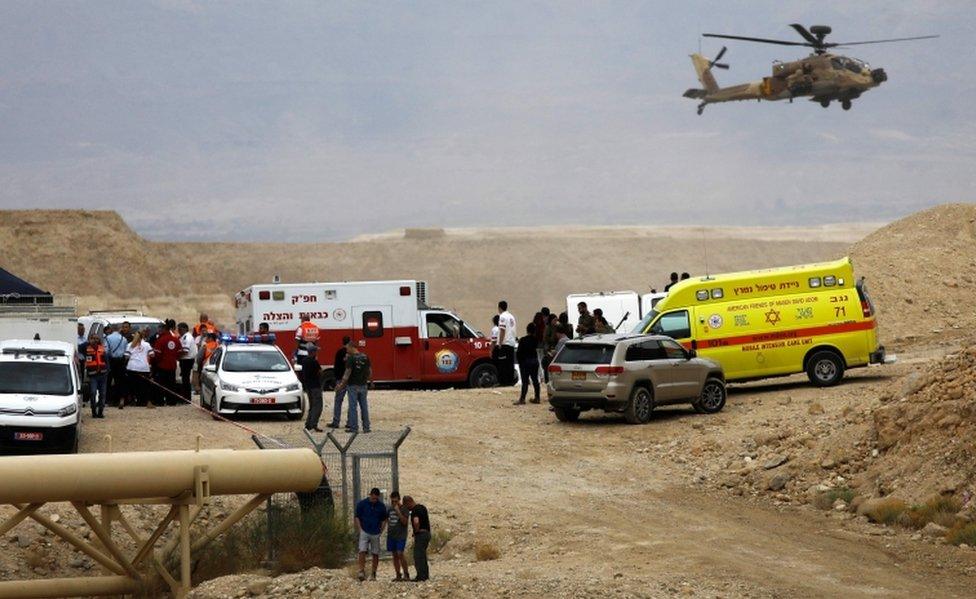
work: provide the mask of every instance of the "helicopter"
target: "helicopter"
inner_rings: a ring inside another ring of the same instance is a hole
[[[811,47],[814,51],[806,58],[790,62],[774,61],[771,76],[758,81],[725,87],[719,87],[712,73],[712,68],[729,69],[728,64],[719,62],[728,50],[724,46],[712,60],[698,53],[690,55],[702,88],[687,89],[683,96],[700,100],[697,111],[700,116],[707,104],[744,100],[770,101],[808,97],[826,109],[832,101],[839,102],[845,111],[851,109],[853,100],[887,80],[887,73],[881,68],[872,69],[868,63],[858,59],[829,53],[830,48],[937,38],[933,35],[854,42],[828,42],[824,40],[832,31],[831,26],[813,25],[808,29],[799,23],[790,25],[805,41],[792,41],[730,35],[705,33],[703,37],[719,38],[791,46]]]

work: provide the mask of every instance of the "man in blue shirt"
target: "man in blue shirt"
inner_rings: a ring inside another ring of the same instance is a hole
[[[106,325],[104,329],[105,335],[105,348],[109,363],[108,384],[108,405],[118,405],[119,409],[124,408],[125,387],[124,389],[126,371],[125,364],[125,353],[128,342],[124,336],[110,325]]]
[[[379,488],[372,488],[368,497],[359,501],[356,506],[354,520],[359,539],[358,546],[359,580],[363,582],[366,578],[365,569],[365,560],[367,552],[372,555],[372,568],[371,579],[376,580],[380,549],[380,539],[388,519],[388,510],[385,504],[380,501],[380,492]]]

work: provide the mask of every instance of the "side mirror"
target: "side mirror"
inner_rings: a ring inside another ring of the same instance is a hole
[[[694,349],[689,349],[691,350],[687,350],[687,359],[692,359],[697,357],[697,351]]]
[[[216,365],[214,364],[205,364],[203,369],[205,372],[214,373],[216,372]]]
[[[300,364],[295,364],[293,367],[294,371],[297,372],[301,372],[302,370],[302,365]]]

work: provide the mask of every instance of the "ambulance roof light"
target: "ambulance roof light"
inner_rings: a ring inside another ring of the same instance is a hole
[[[812,288],[819,288],[821,285],[821,281],[820,277],[811,277],[808,282],[809,282],[809,287]]]

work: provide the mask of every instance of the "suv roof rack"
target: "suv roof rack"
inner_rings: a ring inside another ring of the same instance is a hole
[[[137,309],[131,308],[123,308],[119,309],[97,310],[89,310],[88,315],[120,314],[128,314],[140,316],[144,316],[143,312]]]

